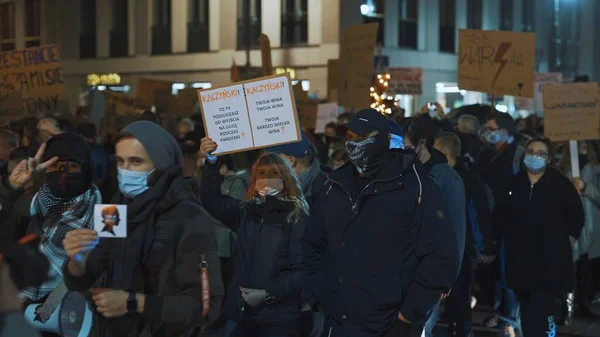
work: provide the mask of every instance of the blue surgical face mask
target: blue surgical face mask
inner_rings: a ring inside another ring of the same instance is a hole
[[[531,173],[538,173],[542,172],[545,168],[547,164],[545,159],[539,156],[529,154],[525,156],[524,161],[525,166],[526,166]]]
[[[141,194],[149,189],[148,180],[149,176],[154,170],[148,172],[142,171],[134,171],[123,169],[118,169],[118,175],[117,177],[119,185],[119,189],[123,195],[129,198],[133,198]]]
[[[503,143],[505,141],[504,137],[505,138],[501,130],[494,130],[496,131],[492,131],[487,134],[486,138],[488,142],[495,145]]]

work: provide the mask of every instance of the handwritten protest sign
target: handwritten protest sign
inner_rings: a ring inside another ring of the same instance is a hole
[[[416,95],[422,95],[422,88],[423,82],[422,75],[423,73],[422,68],[390,68],[388,71],[391,77],[389,83],[388,91],[393,94]]]
[[[218,144],[218,148],[214,155],[220,155],[299,141],[300,137],[300,131],[292,89],[291,81],[288,74],[280,74],[239,83],[224,87],[199,91],[198,95],[204,120],[206,134]]]
[[[458,84],[461,89],[483,92],[500,95],[508,95],[534,98],[535,33],[527,33],[500,31],[489,31],[460,29],[459,34],[458,79]]]
[[[315,133],[324,133],[326,125],[331,122],[336,122],[339,116],[337,103],[334,102],[330,103],[319,104],[317,108],[317,118],[315,128]]]
[[[26,117],[26,110],[24,111],[22,107],[22,97],[20,92],[16,91],[12,91],[4,94],[2,100],[0,103],[0,126],[4,126],[8,122],[18,121]]]
[[[14,94],[9,94],[16,91],[20,93],[22,100],[21,108],[23,112],[23,117],[48,114],[54,115],[68,112],[67,101],[67,93],[59,60],[59,51],[57,45],[45,45],[38,47],[9,51],[0,53],[0,104],[15,98]],[[8,104],[14,105],[14,101]]]
[[[142,109],[138,108],[136,99],[132,97],[126,96],[122,94],[106,90],[103,93],[106,99],[106,107],[108,114],[116,116],[129,116],[140,115],[143,111]]]
[[[347,27],[343,29],[340,45],[339,75],[338,94],[338,103],[344,107],[358,109],[367,108],[371,105],[370,88],[372,83],[373,67],[373,60],[378,24],[374,23]]]
[[[535,90],[533,99],[529,98],[517,97],[516,100],[516,104],[520,110],[530,110],[538,112],[543,112],[543,95],[542,90],[543,86],[550,84],[562,84],[562,73],[535,73]]]
[[[554,85],[547,85],[543,87],[544,116],[545,135],[553,141],[582,140],[591,140],[600,139],[600,118],[597,107],[598,91],[598,84],[594,82],[592,83],[581,83]]]
[[[162,109],[167,109],[170,103],[170,97],[172,94],[172,82],[163,80],[147,78],[140,78],[137,83],[136,88],[135,98],[138,106],[143,109],[148,110],[154,105],[158,104],[157,108]]]
[[[316,133],[324,133],[325,127],[328,123],[337,121],[338,116],[339,116],[337,103],[324,103],[320,104],[316,101],[308,100],[310,101],[297,102],[297,107],[298,115],[302,129],[303,130],[311,129]]]
[[[180,117],[188,117],[192,115],[195,111],[196,104],[198,103],[198,94],[197,89],[193,88],[185,88],[179,90],[176,96],[172,98],[169,109],[170,113]]]

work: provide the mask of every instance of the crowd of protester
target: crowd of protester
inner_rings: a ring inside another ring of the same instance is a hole
[[[206,136],[199,114],[168,124],[149,111],[131,124],[101,130],[83,118],[77,120],[31,119],[7,125],[0,134],[0,254],[30,233],[38,237],[39,259],[48,262],[38,269],[47,276],[26,284],[12,277],[23,265],[0,262],[0,336],[10,336],[2,330],[11,325],[11,337],[19,326],[14,320],[26,306],[37,303],[36,320],[46,322],[68,292],[82,292],[95,310],[94,336],[196,336],[224,329],[226,337],[243,336],[296,337],[433,336],[436,323],[445,320],[451,336],[472,337],[473,309],[477,303],[492,306],[495,314],[478,323],[497,329],[502,336],[538,337],[555,331],[557,324],[570,324],[575,314],[592,321],[597,318],[590,307],[600,293],[600,147],[596,141],[579,142],[580,177],[573,177],[568,144],[552,143],[543,137],[543,120],[534,116],[517,120],[497,111],[484,119],[467,113],[451,118],[438,103],[435,112],[427,104],[417,116],[383,115],[372,109],[343,113],[320,134],[304,128],[301,141],[260,150],[214,157],[219,144]],[[127,239],[101,239],[94,228],[95,204],[127,204]]]

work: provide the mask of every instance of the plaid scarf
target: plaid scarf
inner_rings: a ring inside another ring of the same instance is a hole
[[[53,196],[48,186],[44,183],[33,199],[31,205],[31,214],[33,219],[39,219],[39,226],[41,230],[40,241],[40,250],[48,259],[50,263],[49,279],[38,287],[26,289],[21,293],[36,302],[56,288],[62,281],[62,267],[67,258],[62,242],[68,231],[85,228],[93,228],[94,210],[94,205],[103,203],[99,190],[94,186],[83,194],[73,199],[64,199]]]

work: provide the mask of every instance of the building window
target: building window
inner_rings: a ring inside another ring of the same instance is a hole
[[[500,0],[500,30],[509,31],[513,31],[513,0]]]
[[[15,37],[15,6],[13,2],[7,3],[0,3],[0,48],[2,51],[13,50],[16,48]]]
[[[188,52],[204,52],[209,51],[209,0],[189,0],[189,4],[188,11],[189,9],[188,28]]]
[[[308,18],[307,14],[308,4],[308,0],[281,0],[282,11],[281,28],[282,45],[289,45],[306,44],[308,41]]]
[[[25,0],[25,48],[40,46],[41,42],[40,41],[40,0]]]
[[[467,5],[467,29],[482,29],[482,13],[483,15],[482,0],[468,0]]]
[[[522,32],[533,32],[535,31],[534,27],[535,21],[535,0],[522,1]]]
[[[456,0],[447,0],[439,2],[439,25],[440,23],[439,46],[440,52],[455,53],[456,17]]]
[[[157,55],[171,54],[171,0],[154,0],[154,6],[153,10],[154,14],[154,22],[152,30],[152,54]]]
[[[80,14],[80,20],[81,33],[79,37],[79,54],[80,58],[96,58],[96,12],[96,0],[87,0],[81,1]]]
[[[418,33],[418,0],[400,0],[399,7],[399,46],[413,49],[417,49]]]
[[[238,0],[238,44],[238,49],[246,49],[249,43],[251,48],[258,48],[260,45],[258,40],[260,36],[262,27],[261,22],[261,0]],[[249,17],[249,22],[248,27],[246,27],[246,17]]]
[[[360,8],[363,19],[363,23],[367,24],[370,23],[378,23],[377,40],[377,44],[382,45],[384,44],[384,21],[385,5],[384,7],[385,0],[363,0],[363,3]]]
[[[113,26],[110,35],[110,57],[123,57],[128,56],[128,2],[121,0],[113,0],[113,5],[112,9],[113,13]]]

